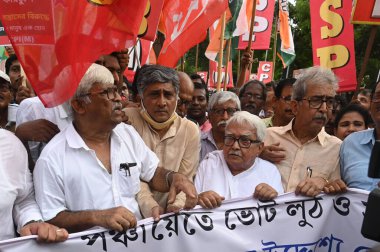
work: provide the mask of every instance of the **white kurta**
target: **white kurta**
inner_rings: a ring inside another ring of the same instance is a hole
[[[28,160],[26,151],[23,145],[16,136],[6,130],[0,129],[0,212],[0,221],[1,225],[0,230],[0,240],[3,240],[13,238],[15,234],[14,225],[16,224],[18,232],[27,222],[33,220],[38,220],[42,219],[39,208],[35,201],[32,178],[31,174],[28,168]]]
[[[255,163],[248,169],[234,176],[233,176],[228,167],[221,150],[217,150],[208,154],[200,164],[195,179],[195,186],[198,193],[204,192],[210,190],[214,191],[220,195],[225,197],[225,200],[244,197],[252,196],[257,185],[261,183],[265,183],[271,186],[280,194],[284,191],[282,186],[280,174],[275,165],[269,162],[259,158],[256,158]]]
[[[138,205],[135,197],[140,188],[140,180],[151,181],[159,161],[155,154],[147,147],[132,126],[121,123],[113,131],[111,137],[111,164],[112,174],[109,173],[97,157],[95,151],[89,148],[71,124],[62,132],[56,135],[46,146],[36,164],[34,172],[34,178],[37,202],[40,207],[44,220],[49,220],[53,218],[60,212],[64,210],[75,211],[108,209],[120,206],[124,206],[134,213],[137,219],[141,218]],[[130,168],[130,176],[126,171],[120,168],[120,163],[136,163],[136,165]]]

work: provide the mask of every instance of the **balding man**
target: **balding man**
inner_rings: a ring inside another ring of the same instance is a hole
[[[183,118],[187,115],[187,110],[189,105],[192,101],[192,98],[194,90],[194,85],[192,81],[188,75],[186,73],[182,72],[178,72],[179,79],[180,83],[179,90],[179,95],[178,93],[179,98],[177,104],[176,110],[177,114]]]

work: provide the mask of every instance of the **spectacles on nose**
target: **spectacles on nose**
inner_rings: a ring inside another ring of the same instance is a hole
[[[280,96],[282,97],[278,97],[283,100],[284,100],[284,102],[289,104],[291,101],[291,96]]]
[[[301,100],[305,100],[309,102],[309,108],[317,109],[321,108],[322,104],[325,103],[326,103],[326,107],[329,109],[334,109],[335,99],[334,97],[322,96],[313,96],[307,98],[299,99],[299,101]]]
[[[228,135],[224,137],[224,144],[227,146],[233,146],[236,141],[238,141],[239,146],[242,148],[248,148],[250,147],[252,143],[261,143],[261,141],[257,140],[252,140],[245,136],[242,136],[238,138],[236,138],[233,136]]]
[[[212,109],[212,113],[213,112],[218,115],[220,116],[224,115],[224,114],[226,111],[228,115],[231,116],[236,112],[239,110],[236,108],[228,108],[226,109]]]
[[[111,88],[104,89],[100,91],[94,92],[90,92],[85,94],[81,94],[80,97],[91,95],[100,94],[106,94],[108,99],[111,100],[115,99],[116,98],[116,94],[118,94],[118,90],[117,87],[109,87]]]
[[[188,107],[190,105],[191,101],[189,101],[179,98],[177,104],[177,106],[180,106],[185,105],[183,106]]]

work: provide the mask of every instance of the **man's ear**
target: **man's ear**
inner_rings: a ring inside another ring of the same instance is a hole
[[[85,106],[85,102],[81,100],[73,100],[71,101],[71,105],[72,109],[76,112],[75,113],[79,114],[83,114],[86,110],[84,104]]]
[[[259,142],[258,149],[258,157],[260,155],[263,150],[264,146],[264,144],[262,141],[260,144]]]
[[[295,100],[291,100],[290,106],[292,111],[294,115],[297,115],[299,108],[300,103],[299,102]]]

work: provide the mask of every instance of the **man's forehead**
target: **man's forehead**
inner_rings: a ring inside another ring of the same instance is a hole
[[[220,102],[214,105],[213,107],[214,109],[217,108],[237,108],[237,104],[233,101],[231,100],[227,100],[229,101],[221,102]]]
[[[319,84],[307,85],[306,94],[306,96],[335,96],[336,93],[333,86],[329,84],[325,83],[326,84]]]
[[[250,125],[246,123],[238,123],[234,122],[229,124],[228,124],[225,129],[225,134],[238,135],[242,135],[246,136],[257,135],[257,129],[251,125]]]

